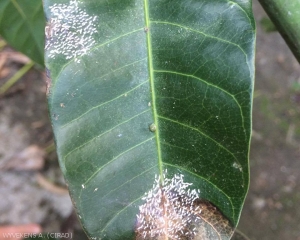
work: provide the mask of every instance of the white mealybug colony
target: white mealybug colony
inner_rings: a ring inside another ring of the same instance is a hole
[[[89,15],[86,11],[80,8],[80,3],[76,0],[71,0],[69,4],[55,4],[49,7],[51,14],[51,18],[45,29],[46,39],[46,45],[45,47],[49,52],[47,57],[54,58],[58,55],[64,55],[66,59],[70,59],[74,58],[75,62],[80,62],[79,57],[86,54],[92,47],[96,42],[93,36],[97,31],[96,24],[97,16],[93,16]]]
[[[156,176],[152,189],[142,198],[145,202],[142,206],[139,207],[139,213],[137,216],[137,222],[136,231],[139,237],[138,239],[193,239],[197,232],[196,228],[197,224],[200,219],[201,209],[199,205],[195,204],[195,200],[199,199],[200,190],[190,190],[189,187],[193,183],[185,183],[183,180],[183,175],[175,174],[172,179],[168,179],[163,173],[163,179]]]

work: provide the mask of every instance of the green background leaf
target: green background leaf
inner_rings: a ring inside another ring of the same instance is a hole
[[[17,50],[25,54],[33,60],[43,66],[44,64],[44,32],[45,22],[42,1],[40,0],[0,0],[0,35],[13,47]]]
[[[250,1],[238,0],[233,1],[217,0],[114,0],[100,1],[79,1],[79,7],[90,16],[96,16],[97,33],[91,35],[96,42],[86,55],[74,57],[66,60],[69,55],[51,54],[51,46],[46,53],[46,64],[52,79],[49,98],[49,104],[61,167],[67,180],[72,198],[84,228],[90,237],[100,237],[104,239],[132,239],[139,205],[143,204],[142,196],[151,189],[156,175],[162,175],[164,169],[168,170],[167,177],[171,178],[176,174],[183,174],[185,182],[193,183],[192,188],[201,189],[200,197],[209,201],[218,207],[234,226],[237,225],[249,182],[248,156],[251,127],[251,114],[254,67],[254,49],[255,33]],[[58,19],[49,8],[57,3],[64,7],[69,6],[70,1],[45,0],[45,11],[50,23]],[[57,39],[54,34],[49,40],[50,47]],[[151,123],[157,127],[155,133],[149,130]],[[69,16],[72,20],[79,18],[75,13]],[[62,31],[59,24],[58,31],[62,35],[69,31]],[[72,49],[72,43],[66,45]]]
[[[300,16],[299,12],[300,6],[300,0],[287,1],[283,0],[259,0],[264,9],[267,13],[287,43],[297,59],[300,63],[300,27],[299,29]]]

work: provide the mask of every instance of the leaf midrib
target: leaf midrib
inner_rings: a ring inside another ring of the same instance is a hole
[[[152,104],[154,123],[156,127],[155,136],[158,154],[158,163],[161,182],[163,179],[163,165],[161,153],[160,138],[159,134],[158,117],[156,106],[156,95],[154,83],[154,75],[152,51],[152,46],[150,32],[151,32],[150,25],[149,6],[149,2],[148,0],[144,0],[145,21],[146,26],[145,31],[147,36],[146,41],[147,39],[146,47],[147,45],[148,55],[149,79],[151,92]]]

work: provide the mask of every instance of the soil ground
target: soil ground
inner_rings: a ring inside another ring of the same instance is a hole
[[[258,2],[254,0],[254,11],[257,23],[256,75],[253,112],[253,133],[250,158],[251,179],[249,192],[240,221],[239,227],[251,240],[300,240],[300,209],[298,205],[300,201],[300,66],[281,37],[277,32],[265,33],[259,21],[266,16]]]
[[[253,240],[300,240],[300,210],[298,206],[300,199],[300,67],[278,32],[266,33],[262,28],[260,22],[266,15],[256,0],[254,0],[254,9],[257,25],[256,79],[255,86],[253,114],[253,134],[250,159],[251,173],[251,185],[238,228]],[[0,101],[0,163],[11,156],[33,144],[37,145],[42,149],[49,145],[53,138],[47,110],[45,87],[42,74],[36,70],[31,70]],[[47,190],[38,183],[37,171],[2,171],[0,175],[0,224],[11,224],[40,223],[46,232],[59,232],[62,224],[72,214],[72,205],[68,195],[60,192]],[[64,182],[57,161],[56,154],[52,152],[46,156],[45,167],[38,171],[50,181],[63,186]],[[9,66],[16,72],[20,67],[17,63]]]

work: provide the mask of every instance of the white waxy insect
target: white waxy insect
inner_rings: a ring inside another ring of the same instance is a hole
[[[153,122],[151,125],[150,123],[149,129],[151,132],[155,132],[156,130],[156,126]]]
[[[97,31],[97,16],[89,15],[85,10],[80,7],[80,3],[76,0],[72,0],[67,4],[55,4],[49,7],[50,11],[51,18],[45,29],[46,40],[47,39],[45,48],[48,50],[48,58],[54,58],[59,55],[63,55],[67,59],[73,59],[77,62],[80,62],[79,56],[80,57],[88,53],[95,44],[96,42],[93,36]]]
[[[47,24],[45,28],[45,32],[46,40],[50,39],[53,35],[53,31],[54,25],[55,24],[52,20],[52,18]]]
[[[155,237],[160,237],[167,236],[171,239],[181,239],[181,236],[191,236],[191,240],[197,233],[195,230],[190,228],[196,221],[199,214],[199,209],[194,202],[199,196],[197,190],[190,190],[189,187],[192,183],[185,183],[183,180],[183,175],[175,174],[172,179],[166,178],[166,171],[163,174],[163,180],[159,177],[155,176],[154,185],[152,189],[148,191],[142,199],[146,202],[141,206],[139,208],[139,213],[137,216],[137,230],[144,239]]]

